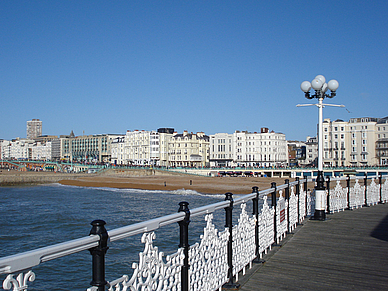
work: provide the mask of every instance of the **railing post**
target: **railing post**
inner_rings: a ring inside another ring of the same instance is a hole
[[[226,222],[225,227],[227,227],[229,231],[229,236],[227,253],[228,257],[228,282],[223,285],[224,290],[225,289],[238,289],[240,285],[241,284],[235,283],[233,283],[233,231],[232,214],[234,201],[233,200],[233,194],[229,192],[225,194],[225,201],[229,200],[229,206],[225,208],[226,216]]]
[[[365,173],[364,180],[365,191],[364,194],[364,206],[366,207],[368,206],[367,201],[367,173]]]
[[[296,185],[297,204],[297,219],[299,225],[300,222],[300,181],[299,177],[296,177],[297,184]]]
[[[89,250],[92,256],[92,280],[90,284],[97,287],[99,291],[104,291],[108,281],[105,280],[105,255],[108,249],[107,243],[109,238],[107,231],[104,226],[106,222],[102,220],[95,220],[91,223],[92,227],[89,235],[100,235],[99,245],[90,249]]]
[[[350,177],[351,176],[347,175],[347,190],[348,188],[347,195],[347,209],[350,210],[351,210],[350,203]]]
[[[290,190],[289,179],[285,179],[285,184],[287,184],[287,187],[285,189],[285,198],[287,202],[287,232],[290,232],[290,221],[289,216],[290,204],[289,206],[290,202],[289,203],[290,195]]]
[[[326,186],[327,192],[328,190],[327,197],[327,213],[330,214],[330,176],[327,176]]]
[[[259,197],[259,191],[257,186],[253,186],[255,187],[252,187],[252,193],[254,193],[256,194],[255,198],[252,199],[253,205],[253,209],[252,213],[254,216],[256,221],[255,224],[255,243],[256,247],[255,252],[256,258],[252,261],[256,263],[260,263],[264,262],[260,259],[260,254],[259,249],[260,245],[259,238],[259,220],[258,222],[259,214],[259,209],[258,205]]]
[[[277,244],[277,223],[276,202],[276,183],[274,182],[271,183],[271,188],[273,188],[273,192],[271,194],[272,205],[271,205],[274,209],[274,243]]]
[[[187,202],[180,202],[179,205],[180,206],[178,212],[185,212],[185,216],[183,220],[178,222],[178,223],[180,227],[180,243],[178,247],[183,248],[184,256],[184,260],[183,265],[181,271],[181,290],[184,291],[189,291],[189,245],[188,232],[188,228],[190,221],[190,211],[188,207],[189,203]]]

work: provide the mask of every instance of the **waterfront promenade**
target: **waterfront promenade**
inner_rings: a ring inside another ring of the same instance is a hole
[[[255,265],[245,278],[241,277],[242,291],[263,290],[388,290],[388,203],[349,211],[345,211],[328,215],[329,220],[322,222],[308,220],[303,222],[303,226],[299,226],[293,235],[288,235],[288,239],[282,242],[282,247],[276,247],[265,257],[266,261],[263,265]]]

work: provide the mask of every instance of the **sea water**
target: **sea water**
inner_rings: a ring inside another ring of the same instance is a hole
[[[106,226],[107,231],[120,227],[175,213],[179,210],[179,202],[188,201],[190,209],[224,200],[224,195],[205,195],[192,191],[185,190],[171,191],[149,191],[129,189],[94,188],[53,185],[22,187],[0,187],[0,257],[6,256],[87,236],[91,228],[90,223],[96,219],[101,219],[107,222]],[[90,286],[91,276],[91,255],[87,250],[82,252],[43,263],[33,269],[36,275],[35,281],[29,284],[29,290],[85,290]],[[125,274],[130,275],[132,271],[132,262],[138,262],[138,254],[145,246],[140,242],[141,234],[127,238],[109,243],[109,249],[106,255],[106,280],[111,281]],[[177,223],[157,229],[154,244],[162,252],[168,254],[176,251],[179,244],[179,227]],[[203,217],[192,218],[189,226],[190,244],[197,242],[206,224]],[[225,211],[221,210],[214,214],[214,222],[220,231],[224,229],[224,219]],[[1,283],[7,275],[0,275]]]

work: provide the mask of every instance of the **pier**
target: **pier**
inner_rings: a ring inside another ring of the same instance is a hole
[[[267,261],[261,265],[255,265],[245,278],[241,278],[242,291],[266,290],[385,290],[388,285],[387,269],[388,265],[388,258],[385,254],[388,248],[388,204],[381,204],[373,207],[366,207],[353,211],[345,211],[328,215],[329,220],[321,222],[306,220],[279,247],[274,247],[272,251],[263,258]]]
[[[78,253],[87,254],[87,249],[92,257],[92,280],[87,291],[102,291],[138,290],[151,287],[156,290],[282,290],[345,290],[350,288],[365,290],[384,289],[388,282],[386,271],[388,260],[385,254],[388,244],[388,176],[382,175],[370,176],[366,174],[362,176],[326,178],[325,200],[327,219],[323,221],[309,220],[315,210],[315,192],[309,188],[309,178],[291,180],[287,179],[280,185],[273,181],[270,188],[262,190],[255,186],[250,194],[235,196],[230,192],[225,193],[225,197],[214,203],[191,209],[188,202],[181,200],[178,212],[109,230],[105,229],[106,222],[98,219],[93,221],[90,235],[61,243],[5,257],[0,258],[0,273],[3,277],[3,290],[27,290],[39,275],[39,271],[36,267],[46,262]],[[105,275],[105,256],[109,257],[115,246],[110,243],[126,238],[130,239],[139,234],[145,250],[139,253],[139,261],[132,263],[133,274]],[[166,256],[157,246],[155,231],[176,223],[180,224],[176,242],[178,249]],[[193,231],[190,223],[196,216],[204,227],[199,241],[189,244],[189,237]],[[217,226],[214,214],[223,213],[223,222]]]

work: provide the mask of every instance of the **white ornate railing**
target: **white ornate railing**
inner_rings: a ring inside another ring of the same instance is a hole
[[[44,262],[85,250],[97,251],[104,255],[107,249],[103,242],[114,241],[142,233],[141,241],[144,245],[144,249],[139,255],[139,262],[132,263],[133,275],[123,275],[107,283],[104,279],[86,290],[92,291],[99,290],[120,291],[135,290],[220,290],[224,284],[234,285],[233,278],[238,282],[240,272],[244,275],[247,268],[252,266],[254,259],[263,257],[274,244],[279,242],[301,222],[313,213],[315,201],[314,192],[308,189],[306,179],[278,186],[274,184],[272,188],[242,196],[234,200],[229,195],[227,200],[193,209],[183,208],[177,213],[112,230],[107,232],[101,221],[97,228],[100,232],[83,238],[7,257],[0,258],[0,274],[7,274],[3,282],[3,290],[28,290],[28,285],[34,282],[36,276],[31,268]],[[358,177],[350,178],[334,178],[326,183],[335,183],[334,189],[327,189],[328,197],[327,210],[332,212],[361,207],[365,205],[374,205],[388,200],[388,179],[380,176],[377,183],[376,177],[364,177],[364,185],[361,185]],[[167,256],[154,245],[156,236],[154,232],[158,228],[178,222],[181,228],[181,243],[176,252]],[[203,215],[206,225],[198,243],[189,246],[184,234],[189,232],[189,218]],[[232,218],[226,215],[226,226],[219,231],[213,221],[213,213],[224,209],[231,212],[233,208],[237,210],[237,225],[231,225]],[[261,200],[261,208],[253,206],[254,214],[247,213],[247,202],[257,203]],[[350,187],[350,180],[354,180],[354,185]],[[267,202],[270,196],[272,205]]]

